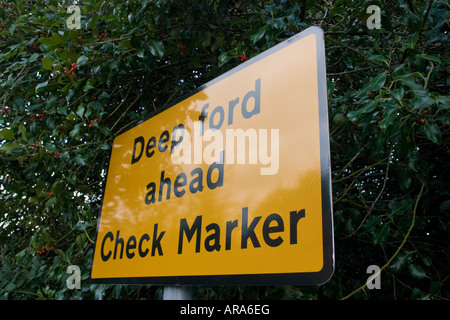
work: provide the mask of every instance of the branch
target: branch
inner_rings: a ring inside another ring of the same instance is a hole
[[[376,68],[379,66],[374,66],[372,67],[367,67],[358,69],[354,69],[341,72],[335,73],[327,73],[327,76],[335,76],[347,74],[362,71]]]
[[[414,207],[411,225],[410,226],[402,242],[390,259],[387,262],[380,270],[370,277],[373,278],[378,277],[381,272],[382,271],[391,264],[391,263],[396,257],[402,249],[408,239],[411,232],[415,224],[415,220],[418,204],[422,196],[425,185],[425,182],[421,180],[422,184],[421,188]],[[345,300],[349,298],[358,292],[362,290],[367,286],[367,281],[366,283],[355,290],[346,296],[342,298],[341,299],[341,300]]]
[[[391,147],[390,151],[386,168],[386,173],[382,188],[375,200],[372,204],[368,212],[362,220],[360,224],[352,233],[348,235],[341,239],[345,239],[350,237],[358,231],[361,227],[365,221],[371,214],[373,210],[376,203],[377,203],[385,189],[388,178],[390,162],[390,158],[392,153],[393,147]]]

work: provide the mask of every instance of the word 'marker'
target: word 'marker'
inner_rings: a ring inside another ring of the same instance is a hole
[[[178,255],[186,251],[200,253],[202,245],[207,252],[230,250],[239,240],[241,249],[247,249],[250,243],[255,248],[259,248],[263,242],[270,247],[279,247],[287,238],[282,236],[285,231],[285,221],[281,215],[274,213],[267,216],[262,223],[262,228],[258,227],[263,216],[249,217],[248,208],[244,207],[241,214],[241,219],[227,221],[222,225],[215,223],[210,223],[203,228],[203,215],[198,215],[191,224],[184,218],[180,219],[178,238]],[[152,236],[146,233],[137,237],[132,235],[125,239],[120,235],[120,230],[116,230],[115,237],[113,232],[109,231],[102,238],[100,251],[102,260],[106,262],[111,258],[115,260],[124,258],[131,259],[138,257],[144,258],[148,255],[153,256],[163,256],[167,251],[163,250],[166,231],[159,231],[157,222],[154,226]],[[299,221],[305,217],[305,209],[290,211],[288,221],[288,240],[290,245],[296,245],[298,241],[298,231]],[[187,249],[187,244],[195,242],[194,248]]]

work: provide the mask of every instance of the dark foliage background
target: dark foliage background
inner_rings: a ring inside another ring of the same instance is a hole
[[[202,0],[78,1],[81,12],[81,30],[69,30],[66,25],[68,1],[4,1],[0,8],[0,296],[4,299],[161,299],[163,288],[155,286],[93,285],[88,280],[107,161],[113,137],[157,109],[250,58],[312,25],[319,25],[325,30],[332,167],[336,257],[336,271],[331,280],[321,287],[195,287],[195,297],[201,299],[449,299],[450,252],[449,241],[450,218],[449,81],[449,3],[441,0],[359,1],[355,0],[303,1],[206,1]],[[367,267],[373,264],[382,267],[380,291],[364,288]],[[68,290],[66,267],[72,264],[80,266],[82,273],[82,290]],[[366,9],[371,3],[381,7],[381,29],[368,30]]]

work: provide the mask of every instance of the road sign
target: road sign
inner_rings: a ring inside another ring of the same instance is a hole
[[[201,87],[195,92],[114,138],[98,226],[91,277],[93,283],[117,283],[258,285],[287,284],[299,285],[322,284],[330,278],[334,269],[334,256],[326,80],[323,32],[320,28],[312,27],[253,58]]]

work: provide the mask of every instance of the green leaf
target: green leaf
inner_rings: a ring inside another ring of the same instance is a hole
[[[254,44],[258,41],[263,37],[264,37],[267,27],[267,25],[264,25],[258,29],[256,33],[250,36],[250,41],[251,39],[252,44]]]
[[[55,195],[58,195],[62,193],[64,188],[62,183],[60,181],[56,181],[55,184],[54,182],[51,188],[51,192]]]
[[[383,224],[377,227],[372,233],[372,240],[374,244],[379,244],[385,241],[390,232],[390,227],[388,223],[383,223]]]
[[[393,98],[398,101],[402,101],[400,100],[402,99],[404,94],[404,90],[403,87],[401,87],[399,88],[391,91],[391,93]]]
[[[93,226],[94,224],[92,222],[86,221],[78,221],[73,228],[75,230],[80,231],[84,231],[88,229],[88,228]]]
[[[88,56],[82,55],[77,59],[76,65],[77,63],[77,67],[79,67],[85,65],[89,60]]]
[[[111,98],[110,97],[110,95],[105,91],[103,91],[98,97],[99,100],[101,101],[107,99]]]
[[[427,108],[434,104],[435,102],[428,94],[427,96],[423,96],[414,98],[411,102],[415,109],[420,109]]]
[[[390,266],[390,269],[394,271],[394,272],[398,272],[402,270],[406,265],[408,265],[411,260],[411,255],[412,253],[408,251],[401,251],[394,260]]]
[[[55,43],[54,43],[52,38],[40,37],[42,38],[39,38],[38,42],[39,42],[45,46],[49,47],[52,46],[54,47]]]
[[[409,34],[407,38],[407,42],[405,43],[403,43],[402,48],[403,52],[406,49],[410,48],[414,48],[418,40],[418,33],[413,33],[415,34]],[[403,19],[409,16],[406,14],[402,16],[402,20]],[[412,18],[413,16],[417,17],[414,15],[412,15],[408,17],[410,18]]]
[[[377,55],[369,54],[367,57],[368,60],[380,62],[387,64],[388,61],[387,61],[386,57],[385,57],[381,55]]]
[[[386,80],[387,74],[383,73],[382,73],[371,80],[367,88],[369,92],[377,91],[381,89],[383,87]]]
[[[123,50],[132,48],[131,41],[130,39],[126,39],[128,40],[124,40],[120,42],[118,48],[119,50]]]
[[[33,53],[28,60],[28,62],[32,62],[36,61],[39,57],[39,54],[37,53]]]
[[[359,120],[360,116],[360,114],[361,114],[359,110],[355,111],[351,111],[347,113],[347,118],[350,120],[348,121],[354,122]]]
[[[380,90],[383,87],[386,80],[387,74],[383,73],[371,79],[369,83],[360,90],[355,96],[355,98],[360,99],[364,98],[368,96],[370,92],[376,92]]]
[[[38,89],[46,87],[48,83],[48,79],[47,81],[40,83],[36,86],[35,90],[37,93]]]
[[[108,136],[112,136],[112,132],[111,131],[107,126],[101,125],[98,127],[98,131],[103,135]]]
[[[83,233],[79,235],[78,235],[76,239],[76,244],[79,250],[82,251],[84,247],[86,236],[86,235],[87,234]]]
[[[0,131],[0,139],[9,140],[13,140],[14,138],[14,134],[12,130],[10,129],[5,128],[1,130]]]
[[[66,260],[66,256],[64,252],[65,251],[60,250],[62,249],[56,248],[55,247],[54,252],[57,254],[63,259]]]
[[[389,207],[391,211],[390,215],[392,219],[393,216],[401,216],[409,210],[411,209],[413,203],[412,199],[408,198],[406,199],[398,200],[394,200],[390,201],[389,206]]]
[[[414,264],[409,264],[408,268],[410,272],[410,273],[414,278],[419,279],[423,279],[426,275],[426,273],[422,267],[418,265]]]
[[[22,124],[23,123],[19,124],[19,130],[23,136],[24,135],[25,135],[27,131],[24,125]]]
[[[450,211],[450,200],[445,200],[447,201],[442,202],[439,208],[441,213],[443,213],[447,211]]]
[[[105,142],[101,145],[100,149],[101,148],[103,150],[109,150],[111,149],[111,145],[109,143]]]
[[[47,56],[45,56],[42,61],[43,65],[43,68],[47,70],[51,70],[52,68],[52,62],[51,58],[50,58]]]
[[[73,160],[75,163],[80,165],[85,166],[87,165],[87,162],[85,158],[79,155],[75,157],[74,156]]]
[[[211,49],[213,52],[222,47],[225,43],[225,37],[222,35],[217,37],[211,47]]]
[[[419,57],[422,59],[434,62],[438,64],[442,63],[441,62],[441,61],[438,57],[430,55],[424,54],[420,55]]]
[[[444,96],[440,95],[437,97],[439,104],[439,110],[446,109],[450,109],[450,96]]]
[[[89,79],[86,83],[83,88],[83,91],[86,92],[90,90],[95,88],[95,81],[93,79]]]
[[[137,52],[137,56],[140,58],[144,58],[145,56],[145,51],[146,50],[142,49]]]
[[[77,135],[80,131],[82,124],[76,124],[72,130],[70,132],[70,134],[69,132],[70,137],[73,137]]]
[[[19,148],[23,147],[22,146],[16,143],[8,143],[6,144],[5,144],[0,147],[0,151],[6,152],[9,153],[13,150]]]
[[[7,292],[10,291],[14,290],[16,288],[16,284],[13,282],[9,282],[6,286],[4,290]]]
[[[46,124],[48,128],[53,129],[57,126],[56,125],[55,118],[53,117],[47,117],[45,121]]]
[[[414,92],[415,96],[424,96],[428,95],[428,90],[427,90],[422,86],[416,82],[415,81],[412,76],[412,74],[406,74],[408,75],[404,75],[396,79],[400,80],[402,83],[408,87]]]
[[[24,125],[22,123],[20,124],[19,125],[19,130],[21,133],[21,140],[25,142],[29,142],[28,141],[26,134],[27,131]]]
[[[372,112],[375,108],[376,106],[376,102],[373,100],[371,100],[366,103],[365,104],[360,110],[360,112],[361,114],[368,113]]]
[[[76,114],[81,118],[82,118],[85,110],[85,108],[84,104],[80,104],[78,108],[77,109]]]
[[[52,144],[47,144],[46,146],[46,150],[49,151],[54,152],[58,152],[58,149],[56,145]]]
[[[55,33],[51,38],[52,42],[55,44],[64,44],[66,41],[63,36],[62,37],[59,33]]]
[[[406,193],[407,191],[410,187],[412,182],[412,178],[410,173],[407,170],[403,170],[400,174],[399,184],[402,191]]]
[[[90,107],[95,110],[99,110],[102,106],[102,104],[100,102],[96,101],[89,103],[88,107]]]
[[[389,125],[393,124],[394,121],[397,116],[398,106],[399,105],[390,104],[386,104],[384,105],[383,116],[383,120],[379,122],[379,125],[383,132],[384,131],[385,131]]]
[[[161,58],[164,56],[164,46],[162,41],[155,41],[153,40],[149,42],[149,45],[150,53],[154,56]]]
[[[231,56],[230,58],[227,54],[227,52],[223,52],[219,55],[218,60],[219,67],[220,67],[225,64],[231,60]]]
[[[437,144],[441,144],[442,141],[441,132],[439,128],[435,123],[430,121],[426,121],[424,125],[424,130],[426,137],[434,143]]]

